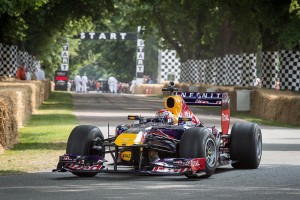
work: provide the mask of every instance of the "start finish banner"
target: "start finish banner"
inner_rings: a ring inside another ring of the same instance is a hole
[[[117,32],[118,33],[113,32],[109,33],[105,32],[98,32],[100,33],[92,32],[83,32],[79,34],[81,35],[75,36],[75,38],[85,40],[83,39],[90,40],[137,40],[137,33],[133,33]]]
[[[144,29],[143,27],[139,26],[137,30],[137,33],[127,32],[110,32],[112,33],[104,32],[83,32],[79,34],[81,35],[74,36],[75,39],[88,40],[136,40],[137,42],[137,46],[136,65],[136,74],[137,82],[142,84],[144,72],[144,47],[145,42],[144,40],[139,38],[139,33],[140,33],[145,30]]]

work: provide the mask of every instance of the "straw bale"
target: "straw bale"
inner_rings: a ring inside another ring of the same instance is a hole
[[[52,88],[51,81],[47,79],[48,80],[43,81],[44,85],[44,100],[48,99],[50,95],[51,91],[55,90],[54,89],[54,85]]]
[[[12,106],[9,106],[12,104],[14,100],[13,99],[8,97],[0,96],[0,151],[11,147],[18,142],[18,134],[17,123],[13,115],[13,110]]]
[[[15,118],[17,122],[18,128],[22,127],[28,120],[32,112],[31,103],[30,92],[31,91],[26,88],[20,87],[5,87],[7,88],[0,87],[0,92],[1,96],[4,96],[12,100],[11,103],[10,107],[12,107],[13,111],[13,115]]]
[[[42,87],[42,83],[39,81],[21,81],[17,80],[14,82],[0,82],[0,87],[5,88],[10,87],[14,87],[15,89],[16,90],[20,88],[29,88],[31,92],[30,91],[31,97],[31,106],[32,110],[31,111],[32,113],[36,111],[36,109],[40,106],[43,101],[44,97],[42,96],[44,95],[41,88]]]
[[[287,124],[296,125],[300,126],[300,95],[289,91],[281,91],[262,89],[257,89],[252,92],[251,97],[251,113],[254,115],[266,120],[272,120],[282,122]]]

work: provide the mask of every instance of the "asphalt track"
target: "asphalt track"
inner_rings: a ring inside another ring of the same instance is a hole
[[[19,175],[0,177],[0,200],[13,200],[17,199],[28,200],[36,199],[43,200],[63,199],[67,200],[80,199],[152,199],[232,199],[236,200],[261,199],[281,199],[296,200],[300,199],[300,129],[265,126],[261,126],[263,135],[263,154],[261,163],[258,169],[252,170],[234,170],[230,165],[219,168],[214,175],[207,179],[188,179],[183,176],[146,176],[127,174],[100,174],[92,178],[79,178],[68,173],[52,173],[49,168],[41,172]],[[121,123],[128,123],[127,114],[138,114],[144,116],[153,116],[155,112],[163,107],[163,100],[153,97],[114,94],[74,94],[74,113],[81,124],[87,124],[99,126],[105,135],[114,134],[114,127]],[[198,108],[192,109],[207,127],[215,125],[219,129],[220,117],[215,110],[210,111]],[[231,126],[234,122],[242,120],[231,118]]]

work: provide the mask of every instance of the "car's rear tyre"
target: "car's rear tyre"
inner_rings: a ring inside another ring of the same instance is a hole
[[[242,169],[240,168],[247,169],[255,169],[259,166],[262,154],[262,135],[260,127],[256,123],[235,123],[232,128],[230,138],[230,157],[233,162],[232,165],[235,168]]]
[[[180,143],[179,156],[182,158],[205,158],[206,160],[205,175],[201,176],[207,178],[211,176],[214,172],[217,166],[217,150],[215,138],[212,133],[211,129],[200,127],[202,128],[196,127],[195,128],[191,128],[186,130],[181,138]],[[185,175],[190,178],[196,176],[194,176],[190,174]]]
[[[105,140],[101,131],[98,127],[89,125],[81,125],[76,127],[72,130],[72,131],[68,139],[67,144],[66,153],[68,154],[81,155],[99,155],[99,154],[104,157],[105,156],[97,151],[98,150],[93,149],[94,144],[97,139],[98,141]],[[77,172],[73,172],[73,174],[78,176],[81,177],[92,177],[96,175],[98,173],[89,173],[83,172],[85,173]]]

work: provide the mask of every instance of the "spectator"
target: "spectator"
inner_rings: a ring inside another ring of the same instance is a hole
[[[99,93],[101,89],[101,85],[100,81],[97,81],[95,86],[96,88],[97,93]]]
[[[279,90],[280,89],[280,85],[279,78],[276,78],[275,83],[275,90]]]
[[[21,63],[23,64],[20,64],[17,70],[16,74],[16,78],[20,80],[26,80],[26,72],[25,63]]]
[[[67,84],[68,89],[67,87],[69,93],[71,90],[72,85],[70,81],[68,81],[68,86]]]
[[[130,91],[133,95],[135,93],[135,89],[137,82],[136,83],[136,78],[134,77],[131,83],[130,90]]]
[[[82,84],[82,91],[83,93],[87,93],[87,87],[88,79],[86,75],[85,73],[81,80]]]
[[[149,84],[153,84],[153,81],[149,75],[147,82]]]
[[[260,78],[257,77],[255,80],[254,85],[255,86],[257,87],[261,87],[261,82]]]
[[[116,78],[112,75],[111,75],[108,80],[109,89],[111,93],[117,93],[118,82]]]
[[[82,79],[81,81],[81,76],[78,74],[77,74],[74,79],[75,87],[76,94],[77,92],[78,94],[81,90],[81,86],[82,82],[81,84]]]
[[[118,84],[118,92],[121,93],[123,92],[123,84],[124,83],[120,82]]]
[[[31,80],[31,72],[28,70],[26,70],[26,80]]]
[[[40,66],[36,72],[35,71],[36,79],[37,80],[45,80],[45,71],[44,73],[45,66],[41,66],[41,68]]]

